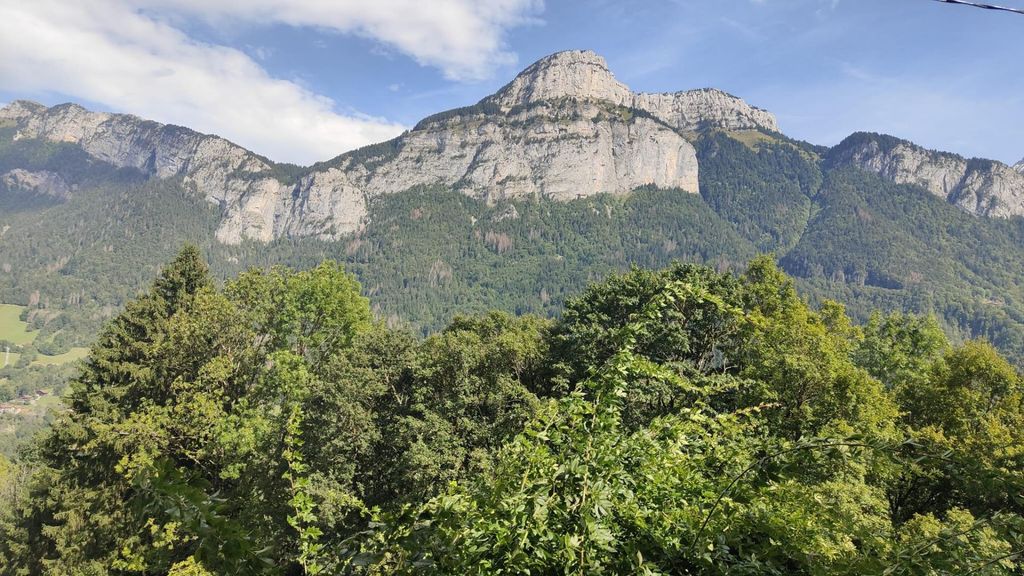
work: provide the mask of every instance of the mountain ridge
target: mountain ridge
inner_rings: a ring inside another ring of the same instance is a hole
[[[694,144],[700,134],[715,131],[780,134],[773,114],[715,88],[653,94],[633,92],[615,78],[604,59],[588,49],[554,53],[533,63],[495,93],[472,105],[427,116],[409,131],[389,141],[364,147],[305,168],[278,164],[218,136],[122,114],[91,112],[73,103],[49,107],[21,100],[0,109],[0,125],[15,129],[14,139],[33,138],[80,145],[89,155],[122,168],[134,168],[153,178],[182,178],[187,186],[221,211],[216,240],[230,246],[249,240],[266,243],[277,238],[312,237],[330,241],[358,231],[366,224],[370,200],[420,186],[447,186],[488,202],[517,198],[573,199],[603,193],[624,194],[644,185],[700,194],[700,168]],[[919,185],[970,213],[995,217],[1024,216],[1024,161],[1014,169],[994,161],[969,161],[952,154],[930,151],[904,140],[879,136],[868,138],[855,134],[833,149],[828,158],[879,174],[893,182]],[[0,174],[9,185],[63,199],[74,192],[74,185],[49,174]]]
[[[46,108],[33,103],[17,102],[0,110],[0,121],[17,125],[16,137],[78,143],[89,153],[116,166],[137,168],[160,178],[181,177],[209,202],[218,205],[223,213],[216,239],[232,245],[248,239],[265,242],[282,237],[315,237],[330,240],[358,230],[364,223],[369,199],[423,185],[445,185],[484,199],[544,197],[562,200],[602,193],[626,193],[644,184],[698,193],[698,169],[693,145],[681,132],[711,125],[724,127],[776,127],[773,115],[718,91],[703,90],[665,95],[636,95],[614,79],[603,59],[588,50],[558,53],[539,61],[510,82],[535,86],[522,106],[510,106],[507,89],[482,100],[477,109],[463,108],[433,116],[393,141],[350,152],[303,170],[291,170],[282,178],[274,163],[224,139],[146,121],[133,116],[90,112],[75,104]],[[581,91],[579,84],[581,66],[589,66],[599,71]],[[631,108],[624,95],[647,102],[645,109]],[[539,68],[545,69],[543,77],[533,78]],[[489,102],[500,108],[493,112],[486,107]]]
[[[304,269],[333,258],[358,276],[381,319],[425,332],[440,329],[456,310],[493,308],[552,316],[593,277],[637,266],[657,268],[677,259],[737,270],[758,253],[773,253],[810,301],[837,300],[860,322],[874,309],[935,313],[953,338],[985,337],[1024,362],[1024,297],[1018,275],[1024,267],[1024,218],[985,217],[918,183],[894,183],[895,174],[878,168],[904,158],[895,151],[913,146],[895,137],[859,133],[831,150],[768,131],[713,128],[686,134],[649,112],[605,101],[548,93],[538,100],[507,107],[490,100],[430,117],[404,137],[362,148],[307,168],[276,164],[218,138],[125,116],[91,113],[79,107],[19,103],[0,113],[0,301],[24,306],[48,351],[89,344],[101,324],[185,241],[196,243],[208,254],[219,277],[228,278],[248,268],[284,264]],[[653,158],[671,149],[683,170],[663,176],[697,178],[682,186],[643,185],[613,193],[600,192],[599,177],[645,179]],[[913,149],[933,168],[946,162],[1004,179],[1005,165]],[[235,201],[211,201],[202,191],[204,167],[229,179],[242,193]],[[539,178],[496,178],[496,167],[519,156],[518,168]],[[218,154],[194,154],[220,145],[233,147],[237,163],[217,164]],[[883,161],[877,166],[849,159],[867,146]],[[119,168],[86,152],[86,147],[126,167]],[[597,175],[592,163],[603,159],[609,169]],[[352,195],[347,205],[334,198],[341,190]],[[582,177],[594,187],[576,189]],[[235,237],[223,241],[233,222]],[[965,172],[949,180],[958,186]]]
[[[895,183],[916,185],[970,213],[987,216],[1002,217],[1024,215],[1024,174],[1000,162],[984,159],[968,159],[953,153],[930,150],[903,139],[874,133],[858,132],[848,137],[830,151],[828,161],[834,164],[845,164],[878,174]]]

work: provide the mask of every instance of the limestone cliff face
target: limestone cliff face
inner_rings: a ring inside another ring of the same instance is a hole
[[[46,196],[61,200],[65,200],[70,197],[74,190],[73,186],[68,184],[61,175],[48,171],[29,171],[21,169],[13,169],[0,175],[0,183],[9,190],[20,192],[27,192],[37,195]]]
[[[602,58],[588,50],[554,54],[530,66],[500,91],[475,105],[429,117],[395,140],[361,149],[307,169],[299,177],[285,180],[275,177],[275,164],[224,139],[125,115],[92,112],[71,104],[48,108],[31,102],[15,102],[0,110],[0,127],[16,127],[15,138],[34,138],[75,144],[94,157],[115,166],[135,168],[154,178],[179,178],[222,211],[217,237],[221,242],[234,244],[249,239],[265,242],[280,237],[312,236],[327,239],[358,230],[364,221],[369,199],[423,185],[446,186],[481,199],[534,198],[565,200],[601,193],[623,194],[646,184],[698,193],[698,166],[695,150],[687,138],[706,128],[779,130],[773,116],[717,89],[665,94],[637,94],[615,79]],[[42,175],[7,174],[9,185],[60,188]]]
[[[658,121],[603,102],[559,100],[542,102],[503,114],[471,113],[422,123],[396,143],[393,155],[384,162],[362,161],[342,157],[340,165],[358,187],[373,196],[416,186],[436,184],[455,187],[468,194],[487,200],[510,198],[545,198],[564,200],[601,193],[623,193],[645,184],[698,192],[696,152],[690,142]]]
[[[694,131],[711,127],[731,130],[754,129],[779,130],[775,117],[770,113],[752,106],[740,99],[715,89],[704,89],[662,94],[634,93],[625,85],[615,79],[603,58],[591,51],[570,51],[554,54],[533,64],[497,93],[483,101],[506,109],[565,98],[597,100],[642,111],[680,131]]]
[[[953,154],[932,151],[893,137],[863,133],[850,136],[830,153],[830,163],[848,165],[876,173],[896,183],[917,185],[971,213],[994,217],[1007,217],[1024,214],[1024,174],[1002,163],[986,160],[968,160]]]
[[[284,235],[313,235],[314,221],[326,230],[340,208],[312,205],[303,215],[306,220],[295,220],[291,185],[280,182],[272,176],[272,163],[220,137],[205,135],[182,127],[159,124],[129,115],[92,112],[71,103],[49,108],[30,102],[17,101],[0,110],[0,125],[16,127],[14,140],[32,138],[76,144],[92,156],[117,167],[137,169],[150,176],[160,178],[181,177],[185,184],[222,209],[222,220],[216,237],[224,243],[238,243],[247,238],[265,242]],[[22,188],[32,185],[23,174],[7,174],[4,181]],[[319,184],[306,182],[306,190],[316,190]],[[43,182],[38,186],[51,186]]]

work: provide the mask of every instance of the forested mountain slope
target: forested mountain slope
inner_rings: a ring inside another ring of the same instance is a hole
[[[541,60],[480,104],[428,117],[400,139],[352,152],[308,168],[276,164],[221,139],[128,116],[92,113],[71,105],[51,108],[20,102],[3,108],[0,135],[0,302],[28,306],[24,318],[40,332],[35,344],[55,353],[87,342],[185,240],[200,246],[222,280],[252,265],[314,266],[324,257],[334,258],[358,275],[379,316],[424,332],[441,328],[456,311],[499,309],[557,316],[565,300],[594,279],[632,266],[657,267],[678,259],[738,270],[756,253],[773,253],[809,299],[838,298],[860,322],[875,308],[936,314],[952,338],[987,337],[1018,362],[1024,359],[1024,299],[1021,295],[1024,237],[1019,173],[1001,164],[932,152],[888,136],[858,133],[831,150],[780,135],[773,116],[725,93],[703,90],[658,95],[634,93],[615,79],[602,59],[590,52],[567,52]],[[249,204],[270,210],[258,216],[242,208]]]

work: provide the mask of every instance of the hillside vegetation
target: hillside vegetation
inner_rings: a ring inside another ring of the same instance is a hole
[[[43,354],[37,348],[35,343],[38,333],[21,317],[30,313],[25,307],[10,305],[0,305],[0,455],[13,457],[19,447],[37,432],[47,427],[56,413],[63,409],[58,396],[65,390],[67,380],[74,374],[76,361],[80,360],[88,354],[88,349],[83,347],[72,348],[64,353],[52,355]]]
[[[610,276],[569,300],[560,321],[494,312],[459,317],[428,338],[376,322],[355,278],[330,261],[300,273],[283,268],[248,271],[217,289],[196,248],[187,248],[101,334],[67,396],[69,409],[17,464],[0,463],[0,574],[780,574],[1019,575],[1024,547],[1024,383],[1019,372],[983,341],[952,345],[932,318],[876,314],[860,329],[834,301],[812,310],[770,258],[757,258],[739,275],[690,264]]]
[[[416,189],[374,200],[364,230],[336,242],[296,238],[226,247],[213,241],[218,211],[177,180],[148,179],[129,169],[117,170],[82,155],[75,146],[19,140],[0,145],[0,167],[50,170],[82,185],[65,201],[24,198],[25,194],[0,188],[0,301],[27,306],[40,350],[54,355],[91,343],[102,325],[133,296],[185,240],[201,246],[217,279],[227,279],[251,266],[313,267],[326,257],[341,262],[360,279],[379,316],[425,334],[443,328],[456,314],[494,309],[556,317],[567,299],[591,282],[634,265],[657,268],[679,259],[737,271],[757,253],[772,253],[814,303],[828,297],[843,302],[856,321],[865,322],[873,309],[934,314],[954,341],[984,336],[1018,363],[1024,362],[1024,294],[1017,277],[1024,268],[1024,218],[1004,220],[973,217],[914,186],[893,184],[871,174],[835,165],[826,149],[791,140],[777,133],[707,133],[697,139],[702,194],[698,196],[675,190],[641,189],[628,196],[597,196],[568,202],[532,201],[484,203],[447,189]]]
[[[872,174],[845,167],[832,157],[836,152],[767,132],[707,132],[697,137],[701,195],[645,187],[627,195],[601,195],[564,202],[532,200],[485,203],[449,189],[417,188],[372,200],[364,229],[332,243],[303,237],[225,247],[214,240],[219,211],[178,178],[155,179],[133,169],[117,169],[91,157],[75,145],[11,138],[11,130],[0,128],[0,170],[18,168],[51,172],[76,185],[69,197],[59,198],[0,187],[0,302],[4,302],[2,328],[12,341],[11,367],[0,371],[0,402],[21,397],[31,405],[0,416],[0,452],[13,456],[22,442],[54,416],[25,396],[41,390],[57,395],[73,370],[67,365],[46,366],[57,361],[78,359],[108,321],[133,299],[184,241],[194,242],[209,260],[213,277],[220,283],[251,267],[311,269],[327,258],[339,262],[360,281],[374,317],[422,336],[441,331],[459,314],[481,314],[494,310],[558,319],[568,301],[592,283],[635,266],[654,269],[679,261],[708,265],[717,271],[743,272],[746,261],[769,252],[813,306],[830,299],[842,302],[855,323],[864,324],[874,311],[930,314],[954,344],[984,337],[1018,366],[1024,365],[1024,293],[1019,276],[1024,267],[1024,218],[1003,220],[974,217],[915,186],[894,184]]]

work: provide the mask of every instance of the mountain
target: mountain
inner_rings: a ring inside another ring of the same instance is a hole
[[[252,239],[266,242],[274,238],[309,236],[334,239],[357,230],[365,219],[367,200],[424,184],[454,187],[471,196],[490,199],[535,197],[567,199],[604,192],[625,193],[643,184],[698,192],[698,169],[694,150],[685,133],[710,128],[777,130],[774,117],[720,91],[704,90],[666,94],[635,94],[613,77],[604,60],[592,52],[561,52],[537,62],[496,94],[474,105],[425,118],[411,131],[391,141],[357,150],[306,170],[284,169],[223,139],[123,115],[90,112],[72,104],[47,108],[29,102],[16,102],[0,111],[0,122],[17,127],[15,138],[34,138],[79,144],[91,156],[119,167],[132,167],[159,178],[180,177],[223,212],[216,239],[229,245]]]
[[[645,184],[697,193],[699,168],[692,142],[698,133],[714,130],[779,132],[775,116],[721,91],[708,89],[662,94],[637,94],[615,79],[603,58],[588,50],[556,53],[531,65],[501,90],[474,105],[430,116],[396,139],[348,153],[306,169],[275,164],[221,138],[124,115],[90,112],[72,103],[51,108],[20,100],[0,110],[0,123],[17,128],[16,137],[75,143],[93,157],[121,168],[135,168],[158,178],[179,177],[222,211],[216,239],[230,245],[248,238],[265,242],[275,238],[312,236],[333,240],[359,229],[366,219],[368,200],[423,185],[453,187],[468,195],[489,200],[508,198],[545,198],[563,200],[603,193],[623,194]],[[840,145],[834,161],[874,171],[895,182],[918,184],[970,212],[992,216],[1024,215],[1024,178],[998,162],[968,161],[956,155],[928,151],[907,142],[880,136],[855,135]],[[50,174],[4,174],[10,185],[66,196],[65,186]]]
[[[661,94],[635,93],[616,79],[603,59],[588,50],[557,53],[530,66],[499,91],[473,105],[430,116],[401,136],[307,167],[275,163],[219,137],[126,115],[92,112],[73,104],[48,107],[20,100],[0,110],[0,302],[26,306],[26,319],[40,332],[36,342],[54,352],[90,342],[97,329],[187,241],[200,245],[221,279],[248,267],[279,264],[308,267],[333,257],[358,275],[379,316],[424,332],[442,327],[456,313],[500,308],[518,313],[558,314],[565,300],[594,280],[632,265],[658,267],[678,258],[736,270],[757,253],[773,252],[812,303],[837,298],[860,321],[874,308],[934,313],[954,339],[985,336],[1019,361],[1024,361],[1024,198],[1021,173],[1002,164],[931,151],[889,136],[860,133],[830,149],[785,137],[772,114],[716,89]]]
[[[858,133],[849,137],[832,150],[828,160],[835,165],[847,165],[874,172],[896,183],[917,185],[967,211],[979,215],[1003,217],[1024,214],[1024,174],[1020,173],[1021,165],[1017,165],[1017,171],[999,162],[977,159],[969,160],[954,154],[930,151],[904,140],[877,134]]]
[[[17,101],[0,110],[0,125],[13,131],[13,141],[35,139],[58,143],[74,144],[91,157],[117,168],[133,169],[145,176],[160,179],[178,178],[212,204],[220,206],[223,213],[216,237],[224,242],[236,242],[243,236],[269,241],[274,234],[309,233],[301,225],[287,218],[288,214],[271,211],[258,217],[251,214],[241,215],[236,208],[243,199],[265,199],[281,193],[286,186],[279,181],[282,170],[268,160],[216,136],[205,135],[185,128],[151,122],[129,115],[92,112],[72,103],[48,108],[31,102]],[[304,215],[310,220],[319,216],[312,207]],[[37,179],[54,179],[52,174],[36,174]],[[308,188],[315,188],[315,183],[307,183]]]

